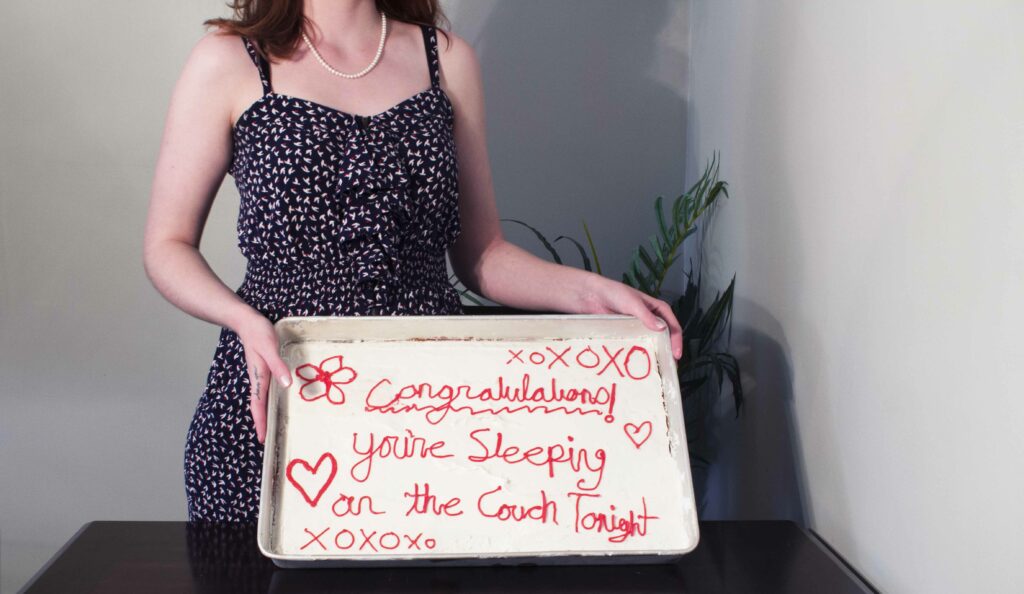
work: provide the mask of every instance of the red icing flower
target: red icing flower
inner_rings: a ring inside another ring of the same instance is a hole
[[[303,400],[312,401],[325,397],[333,404],[340,405],[345,402],[345,395],[339,384],[349,384],[358,376],[353,368],[344,366],[342,355],[336,355],[325,359],[318,365],[307,363],[296,368],[296,374],[305,381],[300,388],[299,393]],[[339,377],[334,377],[339,373]]]

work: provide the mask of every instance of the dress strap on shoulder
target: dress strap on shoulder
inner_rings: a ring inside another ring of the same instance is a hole
[[[245,36],[241,36],[244,45],[250,57],[257,68],[263,88],[263,95],[271,93],[271,88],[269,64],[257,51],[255,44],[252,40]]]
[[[439,62],[437,42],[436,27],[421,24],[425,44],[427,61],[431,79],[432,86],[436,87],[440,85],[440,79]]]

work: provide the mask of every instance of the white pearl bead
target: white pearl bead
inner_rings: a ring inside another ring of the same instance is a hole
[[[379,61],[382,55],[386,38],[386,27],[387,23],[385,14],[381,11],[381,34],[379,44],[374,58],[370,64],[364,69],[358,73],[352,74],[341,72],[330,66],[318,52],[303,30],[302,37],[314,56],[321,65],[330,72],[338,76],[351,79],[362,77],[373,69]]]

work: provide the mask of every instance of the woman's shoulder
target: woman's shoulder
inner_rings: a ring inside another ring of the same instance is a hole
[[[239,72],[241,66],[247,62],[251,68],[252,62],[239,35],[221,28],[214,26],[196,41],[191,48],[188,63],[192,68],[206,72],[213,76],[226,76],[233,72]]]
[[[214,26],[193,43],[183,70],[182,75],[208,91],[230,96],[240,87],[253,86],[255,80],[257,89],[259,79],[255,65],[239,34]]]
[[[234,111],[238,102],[240,89],[259,96],[260,82],[258,72],[239,35],[213,27],[193,43],[178,78],[172,98],[172,102],[179,99],[186,102],[193,117],[206,117],[208,121],[222,121],[233,122]],[[196,110],[201,110],[204,116],[197,115]]]
[[[439,55],[442,60],[447,60],[452,63],[457,65],[476,59],[475,51],[472,45],[463,38],[451,30],[436,27],[436,35]]]
[[[450,30],[442,30],[438,27],[437,32],[438,57],[444,86],[457,90],[468,85],[473,86],[479,77],[479,64],[476,52],[473,46],[463,38]]]

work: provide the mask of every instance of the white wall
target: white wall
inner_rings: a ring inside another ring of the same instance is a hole
[[[789,518],[808,522],[886,592],[1000,592],[1024,581],[1017,530],[1024,522],[1022,408],[1019,334],[1024,288],[1024,46],[1024,4],[1006,2],[794,2],[522,0],[449,0],[454,29],[477,46],[484,67],[492,161],[501,214],[541,224],[545,232],[577,234],[581,215],[603,239],[602,262],[616,275],[635,242],[654,229],[638,203],[680,191],[684,156],[689,180],[717,148],[733,197],[724,203],[709,238],[709,286],[721,286],[736,271],[739,286],[734,351],[741,357],[749,391],[747,416],[719,423],[722,452],[712,480],[712,518]],[[0,3],[0,274],[0,587],[13,592],[84,522],[95,519],[184,519],[181,455],[184,435],[215,346],[217,329],[172,309],[150,287],[141,270],[141,229],[166,100],[185,55],[220,4],[194,1],[149,6],[138,15],[127,2],[68,4],[55,18],[45,5]],[[230,285],[241,280],[241,263],[233,237],[237,195],[228,178],[210,217],[202,251]],[[531,237],[507,226],[510,237],[535,250]],[[114,472],[117,463],[140,463],[138,475]]]
[[[185,520],[183,456],[186,429],[203,388],[219,329],[185,315],[162,299],[146,279],[141,264],[142,233],[154,163],[172,86],[207,17],[225,14],[223,2],[140,3],[120,1],[63,4],[56,14],[49,3],[0,1],[0,299],[0,591],[18,589],[84,523],[91,520]],[[617,276],[628,260],[630,249],[655,229],[653,215],[621,217],[658,194],[672,194],[682,186],[686,110],[684,100],[689,29],[684,0],[650,0],[640,5],[610,0],[452,0],[444,3],[455,30],[477,48],[485,77],[490,148],[500,215],[533,223],[552,238],[565,233],[583,240],[581,216],[591,225],[606,273]],[[208,219],[201,250],[229,286],[238,286],[244,269],[234,238],[238,196],[228,177]],[[541,255],[538,243],[527,231],[507,223],[508,238]]]
[[[1023,585],[1024,411],[1021,332],[1024,314],[1024,2],[762,1],[693,3],[688,154],[690,180],[714,149],[722,149],[722,178],[729,181],[732,197],[719,212],[711,243],[719,282],[737,272],[736,348],[752,378],[749,415],[737,422],[721,421],[728,438],[721,457],[729,463],[715,478],[717,516],[747,517],[788,511],[786,500],[773,500],[792,471],[806,520],[884,592],[1020,592]]]

